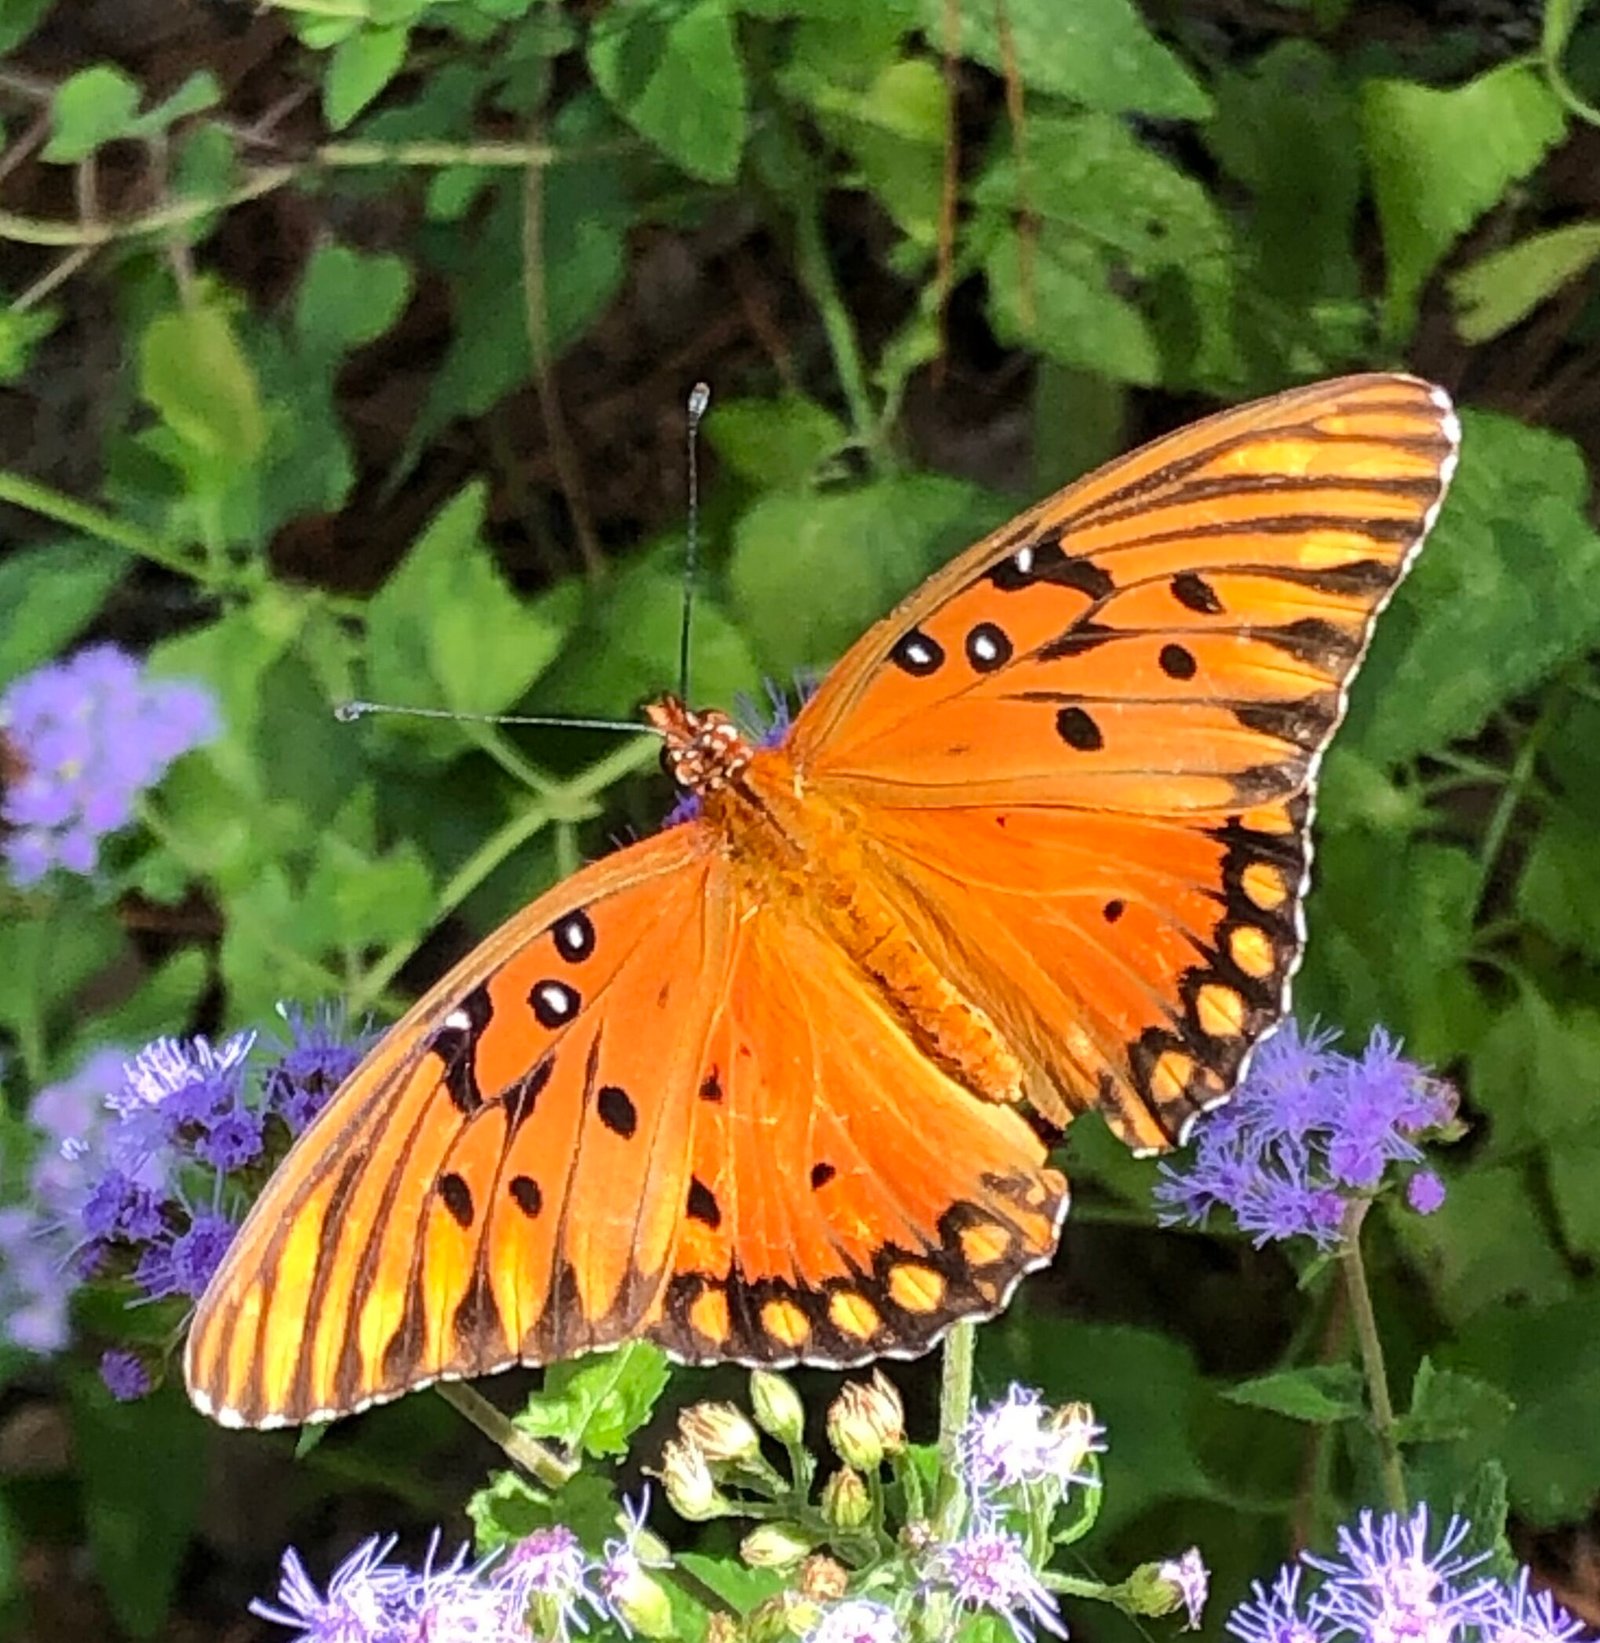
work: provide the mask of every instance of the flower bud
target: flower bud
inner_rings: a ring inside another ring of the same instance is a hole
[[[829,1439],[837,1453],[849,1465],[864,1471],[876,1470],[886,1454],[898,1451],[905,1442],[903,1407],[897,1390],[881,1371],[875,1371],[870,1382],[852,1382],[845,1385],[828,1412],[827,1427]]]
[[[660,1477],[670,1504],[680,1516],[691,1521],[701,1521],[720,1515],[726,1504],[716,1484],[703,1451],[696,1444],[680,1439],[668,1439],[663,1448]]]
[[[871,1516],[871,1500],[861,1474],[847,1466],[835,1470],[825,1483],[821,1499],[821,1508],[824,1519],[830,1526],[843,1529],[854,1529],[863,1526]]]
[[[1178,1558],[1138,1566],[1123,1585],[1130,1612],[1143,1616],[1160,1617],[1182,1609],[1186,1612],[1188,1630],[1198,1629],[1208,1595],[1209,1574],[1197,1547],[1191,1547]]]
[[[796,1588],[802,1597],[821,1603],[836,1602],[844,1597],[849,1585],[849,1571],[831,1557],[818,1553],[805,1559],[796,1580]]]
[[[685,1442],[699,1449],[708,1462],[734,1464],[753,1460],[759,1453],[760,1437],[750,1420],[734,1404],[705,1402],[693,1405],[681,1411],[678,1420],[680,1434]]]
[[[708,1616],[704,1643],[738,1643],[739,1635],[739,1624],[732,1614],[721,1610],[715,1610]]]
[[[789,1643],[810,1633],[822,1618],[823,1610],[816,1602],[785,1591],[759,1605],[750,1616],[745,1627],[750,1643]]]
[[[768,1568],[781,1571],[796,1567],[811,1550],[811,1543],[796,1525],[780,1523],[762,1523],[749,1532],[740,1543],[740,1556],[750,1568]]]
[[[1096,1422],[1092,1405],[1079,1401],[1068,1403],[1050,1411],[1043,1421],[1044,1430],[1054,1437],[1052,1471],[1062,1480],[1091,1481],[1099,1475],[1092,1467],[1089,1457],[1105,1449],[1104,1429]]]
[[[651,1639],[673,1636],[675,1627],[669,1593],[662,1583],[635,1560],[605,1584],[606,1603],[626,1630]]]
[[[804,1409],[798,1394],[784,1377],[772,1371],[757,1368],[750,1376],[751,1403],[755,1420],[762,1430],[784,1444],[797,1444],[802,1440],[804,1429]]]

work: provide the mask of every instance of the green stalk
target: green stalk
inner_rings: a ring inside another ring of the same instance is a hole
[[[532,1475],[546,1488],[556,1490],[571,1478],[576,1468],[556,1454],[554,1450],[519,1430],[498,1408],[464,1382],[436,1382],[435,1389],[440,1396],[503,1451],[511,1461]]]
[[[205,567],[174,549],[149,532],[127,524],[103,510],[77,500],[54,489],[14,473],[0,472],[0,501],[9,502],[96,539],[139,556],[186,577],[205,580]]]
[[[1391,1399],[1386,1364],[1360,1243],[1361,1228],[1370,1206],[1370,1199],[1357,1199],[1348,1206],[1338,1258],[1346,1287],[1366,1381],[1374,1431],[1378,1442],[1385,1501],[1392,1511],[1403,1514],[1409,1509],[1394,1409]]]

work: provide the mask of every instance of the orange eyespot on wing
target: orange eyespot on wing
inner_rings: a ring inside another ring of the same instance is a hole
[[[850,812],[878,852],[917,940],[1030,1058],[1029,1096],[1055,1121],[1097,1103],[1131,1145],[1170,1146],[1194,1114],[1226,1097],[1254,1040],[1282,1014],[1301,946],[1314,780],[1373,626],[1436,517],[1456,461],[1460,428],[1443,391],[1406,376],[1377,375],[1315,385],[1216,416],[1113,463],[1032,510],[955,561],[853,647],[798,718],[791,748],[806,780]]]

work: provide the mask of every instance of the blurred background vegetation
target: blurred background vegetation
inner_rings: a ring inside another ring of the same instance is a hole
[[[1331,373],[1403,363],[1447,385],[1467,407],[1465,459],[1437,538],[1386,620],[1325,779],[1303,1010],[1358,1036],[1381,1021],[1459,1085],[1469,1132],[1445,1162],[1451,1198],[1434,1218],[1383,1221],[1370,1244],[1393,1375],[1403,1390],[1425,1359],[1495,1386],[1439,1435],[1442,1496],[1486,1456],[1503,1467],[1515,1542],[1578,1612],[1600,1622],[1600,551],[1587,468],[1600,451],[1600,30],[1577,0],[629,0],[0,0],[0,503],[0,684],[88,637],[111,637],[219,693],[228,733],[179,769],[100,887],[5,896],[0,1003],[10,1112],[97,1045],[269,1022],[277,1000],[346,997],[383,1017],[497,919],[612,838],[653,827],[667,799],[649,745],[570,734],[333,721],[329,704],[354,694],[445,708],[625,714],[674,677],[684,516],[684,395],[710,380],[695,696],[714,703],[827,662],[894,599],[986,526],[1106,457],[1215,406]],[[1112,1568],[1198,1541],[1224,1601],[1371,1491],[1337,1431],[1229,1402],[1229,1387],[1287,1360],[1343,1359],[1348,1325],[1333,1287],[1237,1240],[1154,1229],[1143,1165],[1084,1122],[1068,1147],[1081,1196],[1059,1260],[979,1342],[980,1385],[1025,1375],[1054,1397],[1089,1397],[1111,1429],[1105,1516],[1093,1544]],[[0,1356],[0,1616],[24,1636],[248,1637],[285,1542],[331,1553],[372,1529],[450,1523],[492,1455],[429,1394],[344,1424],[299,1463],[292,1435],[224,1435],[190,1413],[177,1392],[113,1408],[83,1358],[48,1362]],[[897,1373],[925,1427],[933,1389],[922,1366]],[[683,1374],[679,1400],[732,1382]],[[1074,1615],[1080,1637],[1119,1626]]]

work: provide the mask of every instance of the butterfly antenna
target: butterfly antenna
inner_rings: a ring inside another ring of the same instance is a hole
[[[692,612],[698,561],[698,516],[699,494],[698,471],[698,436],[700,423],[709,407],[711,391],[706,382],[697,382],[691,390],[687,404],[688,417],[687,428],[688,510],[686,551],[684,569],[678,676],[679,700],[688,701],[690,678],[690,641]]]
[[[368,716],[379,714],[475,723],[553,727],[661,735],[654,726],[640,721],[558,716],[491,714],[355,700],[335,704],[334,715],[341,722],[351,723]]]

